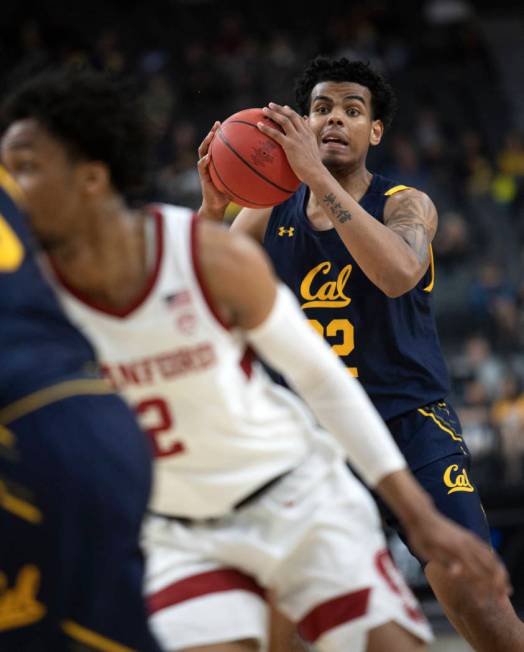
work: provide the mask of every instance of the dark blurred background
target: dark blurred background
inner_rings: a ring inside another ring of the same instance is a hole
[[[388,77],[399,95],[399,109],[394,124],[370,159],[370,168],[429,193],[439,209],[440,225],[434,246],[437,270],[435,305],[442,341],[453,380],[453,401],[459,409],[467,440],[475,460],[475,473],[493,528],[493,542],[511,570],[518,605],[524,606],[524,542],[524,9],[521,2],[472,2],[456,0],[337,2],[295,3],[220,2],[208,0],[92,1],[88,3],[18,2],[3,0],[0,29],[0,91],[4,91],[41,67],[68,62],[87,63],[121,76],[136,75],[145,102],[156,154],[152,196],[161,200],[198,207],[201,199],[196,165],[198,144],[216,119],[223,119],[237,110],[276,101],[293,104],[293,79],[307,61],[319,53],[368,60]],[[420,576],[400,550],[399,555],[414,584],[425,590]]]

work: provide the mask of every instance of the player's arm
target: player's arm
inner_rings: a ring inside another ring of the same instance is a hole
[[[386,204],[383,224],[366,212],[352,196],[345,191],[322,163],[318,149],[316,138],[306,121],[290,108],[272,104],[263,111],[283,128],[283,133],[259,123],[259,129],[282,145],[293,169],[299,178],[308,185],[334,226],[348,250],[367,277],[388,296],[397,297],[412,289],[423,276],[429,265],[429,246],[435,234],[437,225],[437,212],[431,200],[422,192],[412,189],[402,191],[390,198]]]
[[[199,159],[198,164],[198,170],[202,191],[202,204],[198,212],[199,216],[210,221],[220,222],[224,220],[225,212],[230,200],[228,196],[217,189],[213,183],[209,171],[209,164],[210,160],[208,150],[217,130],[220,126],[220,121],[215,123],[198,148]],[[261,244],[263,241],[268,221],[271,214],[272,208],[255,209],[243,208],[236,217],[230,229],[248,234]]]
[[[451,572],[460,572],[479,583],[479,590],[493,588],[502,594],[508,591],[507,575],[487,546],[478,539],[439,514],[435,509],[430,498],[412,476],[389,432],[360,385],[345,369],[326,343],[309,326],[291,292],[276,280],[265,255],[255,243],[242,235],[229,233],[216,225],[204,222],[199,225],[200,267],[211,299],[225,320],[232,326],[243,330],[249,342],[261,357],[284,376],[306,402],[322,426],[339,440],[346,452],[348,458],[369,485],[377,491],[402,522],[414,547],[421,556],[441,563]]]
[[[270,264],[261,248],[250,239],[203,221],[199,226],[199,261],[208,291],[221,315],[232,326],[242,329],[259,354],[274,368],[286,376],[315,413],[320,423],[341,440],[352,462],[370,486],[375,486],[386,474],[405,468],[405,462],[390,434],[359,383],[351,377],[327,345],[308,324],[290,290],[276,281]]]

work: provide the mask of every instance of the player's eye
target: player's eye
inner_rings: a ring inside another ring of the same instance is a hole
[[[352,117],[356,117],[360,115],[361,114],[360,110],[354,107],[352,107],[347,110],[347,114]]]
[[[36,168],[34,161],[30,160],[20,160],[15,162],[12,166],[14,172],[18,173],[29,172],[33,172]]]

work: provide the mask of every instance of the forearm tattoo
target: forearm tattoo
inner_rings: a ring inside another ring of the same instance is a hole
[[[335,195],[332,193],[328,193],[323,197],[323,201],[326,205],[329,210],[340,223],[344,223],[352,219],[352,216],[350,212],[342,207],[342,206],[336,199]]]
[[[402,237],[408,245],[412,248],[421,264],[425,264],[429,256],[429,246],[431,239],[429,234],[435,215],[432,205],[425,196],[409,195],[404,198],[392,211],[388,216],[386,223],[388,227]]]

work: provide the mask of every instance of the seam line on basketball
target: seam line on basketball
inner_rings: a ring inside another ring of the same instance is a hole
[[[285,188],[272,181],[259,172],[259,171],[240,155],[232,146],[224,135],[221,129],[219,129],[218,134],[222,141],[235,156],[240,160],[250,169],[258,176],[272,186],[281,191],[288,194],[294,194],[295,191]],[[251,123],[247,122],[237,121],[249,125],[257,130],[257,127]],[[216,165],[215,168],[216,171]]]
[[[220,175],[216,167],[213,163],[212,158],[209,165],[213,167],[215,173],[225,189],[227,190],[233,200],[239,199],[263,208],[267,208],[268,206],[264,204],[259,204],[234,192],[224,181]]]

